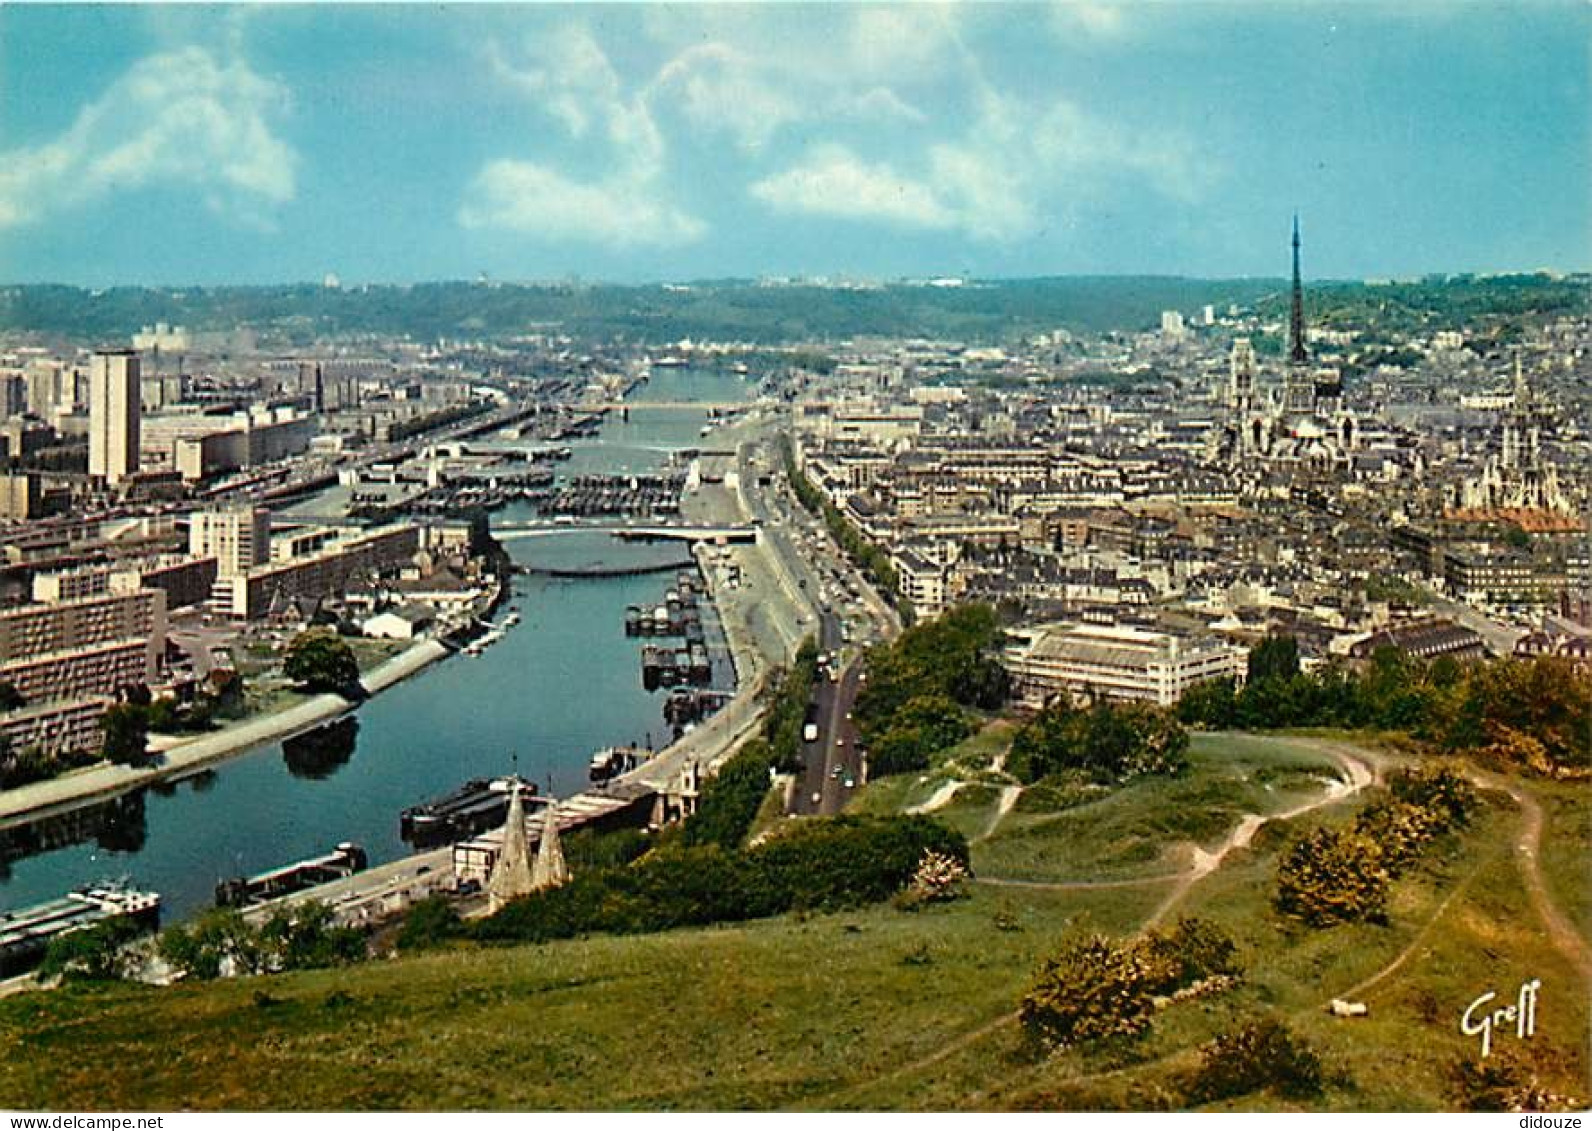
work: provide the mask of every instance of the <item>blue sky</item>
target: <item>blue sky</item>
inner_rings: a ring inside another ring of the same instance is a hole
[[[1285,274],[1290,213],[1301,212],[1309,277],[1358,277],[1469,270],[1586,269],[1592,244],[1592,9],[1580,4],[1418,4],[1396,4],[609,5],[0,7],[0,280],[87,284],[269,282],[341,277],[345,283],[451,278],[641,280],[780,275]]]

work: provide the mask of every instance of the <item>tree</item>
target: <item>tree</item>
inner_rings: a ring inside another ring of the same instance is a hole
[[[334,632],[324,629],[309,629],[299,634],[289,645],[284,666],[285,676],[316,692],[346,693],[358,686],[359,672],[357,660],[350,646]]]
[[[1177,708],[1179,718],[1186,724],[1214,729],[1225,729],[1233,726],[1237,718],[1237,691],[1232,676],[1198,682],[1187,689],[1180,698]]]
[[[109,981],[122,979],[130,975],[137,966],[137,958],[128,953],[128,944],[143,934],[145,929],[128,916],[115,916],[85,928],[69,931],[52,940],[38,971],[42,977],[60,977],[67,980]]]
[[[10,681],[0,680],[0,712],[7,712],[18,709],[25,705],[25,699]]]
[[[1248,659],[1248,682],[1252,683],[1269,678],[1289,679],[1300,673],[1299,655],[1297,641],[1292,635],[1269,635],[1252,647]]]
[[[1027,784],[1067,770],[1084,771],[1092,780],[1105,784],[1115,784],[1142,774],[1178,775],[1187,765],[1188,734],[1173,712],[1144,704],[1117,704],[1102,700],[1086,710],[1077,710],[1065,696],[1059,696],[1016,732],[1006,767]]]
[[[228,973],[247,975],[265,970],[265,958],[256,933],[236,909],[215,909],[205,913],[188,926],[174,926],[161,933],[158,944],[158,954],[181,975],[201,980],[211,980]]]
[[[319,901],[308,901],[277,910],[259,930],[260,945],[270,957],[270,968],[274,970],[300,970],[355,963],[366,957],[365,936],[355,928],[334,925],[332,909]]]
[[[109,706],[101,719],[101,728],[104,733],[103,755],[107,759],[118,764],[133,765],[141,763],[147,755],[148,725],[148,709],[130,702]]]

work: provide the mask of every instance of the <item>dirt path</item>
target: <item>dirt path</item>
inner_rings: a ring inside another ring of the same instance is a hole
[[[1003,787],[999,796],[996,808],[986,828],[976,837],[974,841],[987,839],[992,836],[999,824],[1012,810],[1023,792],[1023,787],[1019,785],[1009,785]]]
[[[1570,919],[1554,901],[1541,871],[1538,860],[1544,823],[1542,808],[1536,797],[1523,787],[1497,776],[1478,770],[1472,770],[1470,775],[1477,785],[1506,792],[1522,811],[1522,825],[1515,843],[1515,860],[1534,908],[1554,945],[1584,979],[1592,980],[1592,948]]]
[[[1376,780],[1377,766],[1372,755],[1355,747],[1310,739],[1291,739],[1328,755],[1337,763],[1348,779],[1332,781],[1319,797],[1288,810],[1264,816],[1248,813],[1215,852],[1206,852],[1194,845],[1189,867],[1181,873],[1123,881],[1085,881],[1057,884],[983,877],[975,882],[997,886],[1028,887],[1058,890],[1084,890],[1136,886],[1176,881],[1176,887],[1144,924],[1143,930],[1155,926],[1198,881],[1218,868],[1232,850],[1249,845],[1257,829],[1269,821],[1290,819],[1355,794]],[[871,1077],[820,1097],[831,1108],[836,1099],[865,1091],[875,1085],[930,1068],[1019,1019],[1021,1011],[1013,1010],[949,1041],[928,1056],[900,1066],[880,1076]],[[949,785],[959,787],[961,783],[949,783],[923,804],[932,806]],[[1100,1075],[1114,1075],[1144,1066],[1126,1066]],[[1188,1050],[1179,1050],[1177,1055],[1188,1056]],[[923,806],[912,811],[928,811]]]
[[[950,802],[958,791],[965,785],[969,783],[954,779],[947,782],[938,789],[925,801],[917,805],[907,808],[905,812],[912,815],[928,813],[940,809]]]
[[[1195,884],[1218,868],[1231,852],[1248,846],[1259,829],[1269,822],[1289,820],[1356,794],[1376,780],[1376,766],[1360,752],[1338,744],[1311,742],[1312,747],[1333,758],[1345,774],[1346,780],[1332,781],[1319,797],[1284,811],[1266,815],[1246,814],[1214,853],[1195,845],[1190,847],[1190,866],[1182,875],[1181,880],[1145,924],[1146,928],[1158,925],[1178,904]]]
[[[1179,881],[1184,878],[1184,873],[1170,873],[1160,875],[1112,880],[1086,881],[1031,881],[1016,879],[975,877],[973,882],[991,886],[1012,887],[1040,890],[1065,891],[1080,891],[1135,888]]]

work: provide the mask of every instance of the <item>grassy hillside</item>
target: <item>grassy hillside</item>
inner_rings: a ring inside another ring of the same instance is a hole
[[[1104,796],[1030,799],[1001,814],[998,772],[942,811],[974,838],[975,882],[965,899],[908,913],[886,905],[855,913],[772,920],[728,928],[445,953],[335,970],[176,988],[77,988],[0,1000],[0,1106],[30,1108],[1014,1109],[1183,1106],[1183,1082],[1205,1040],[1261,1013],[1283,1016],[1318,1048],[1334,1075],[1318,1106],[1334,1109],[1431,1109],[1451,1106],[1450,1067],[1473,1049],[1456,1025],[1466,1003],[1489,989],[1507,996],[1528,976],[1544,981],[1537,1047],[1558,1090],[1587,1096],[1587,980],[1537,920],[1515,849],[1523,811],[1497,791],[1468,831],[1438,841],[1415,872],[1395,883],[1389,923],[1312,930],[1280,920],[1268,907],[1275,857],[1289,830],[1271,824],[1168,907],[1193,839],[1211,848],[1242,810],[1281,811],[1298,803],[1312,776],[1330,772],[1329,744],[1314,739],[1199,737],[1185,780],[1142,782]],[[1074,930],[1132,933],[1158,912],[1195,914],[1220,923],[1237,939],[1248,974],[1235,990],[1165,1008],[1143,1039],[1037,1059],[1023,1049],[1014,1011],[1037,963]],[[1540,854],[1550,893],[1583,928],[1587,914],[1577,854],[1558,846]],[[1548,831],[1587,827],[1586,788],[1536,787]],[[1000,751],[998,732],[958,751],[961,773]],[[1362,800],[1356,797],[1297,818],[1298,826],[1349,819]],[[1336,995],[1368,1002],[1369,1018],[1334,1020],[1323,1008]],[[882,807],[884,795],[927,789],[934,781],[870,786],[861,803]],[[1289,1105],[1262,1092],[1232,1106],[1272,1109]],[[1110,885],[1087,887],[1093,867]]]

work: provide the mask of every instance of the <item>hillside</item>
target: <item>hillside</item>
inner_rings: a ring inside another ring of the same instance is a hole
[[[1442,838],[1393,890],[1388,924],[1311,929],[1280,919],[1268,906],[1276,857],[1289,828],[1348,820],[1372,789],[1322,805],[1324,782],[1390,756],[1315,737],[1197,736],[1189,773],[1088,796],[1016,795],[990,765],[1005,737],[998,728],[968,741],[922,779],[888,780],[863,792],[861,808],[888,809],[953,796],[934,812],[970,835],[977,881],[966,898],[908,913],[886,905],[854,913],[786,917],[734,927],[432,954],[343,969],[173,988],[76,988],[0,1001],[0,1107],[73,1109],[899,1109],[1150,1108],[1186,1106],[1185,1082],[1202,1043],[1261,1013],[1283,1017],[1332,1067],[1324,1094],[1304,1106],[1346,1110],[1446,1109],[1456,1104],[1452,1068],[1474,1054],[1475,1039],[1458,1033],[1459,1016],[1474,997],[1540,977],[1544,998],[1532,1050],[1547,1083],[1586,1096],[1589,902],[1578,866],[1586,857],[1589,808],[1585,787],[1508,781],[1489,793],[1468,830]],[[1247,971],[1236,989],[1161,1009],[1147,1035],[1037,1058],[1023,1049],[1015,1009],[1039,961],[1079,929],[1123,935],[1191,913],[1226,928]],[[1286,812],[1311,805],[1290,822],[1263,824],[1248,845],[1224,851],[1245,812]],[[1324,1008],[1334,996],[1367,1002],[1368,1018],[1334,1019]],[[1228,1104],[1261,1109],[1302,1106],[1261,1091]],[[1566,934],[1544,929],[1544,908],[1575,926]]]

